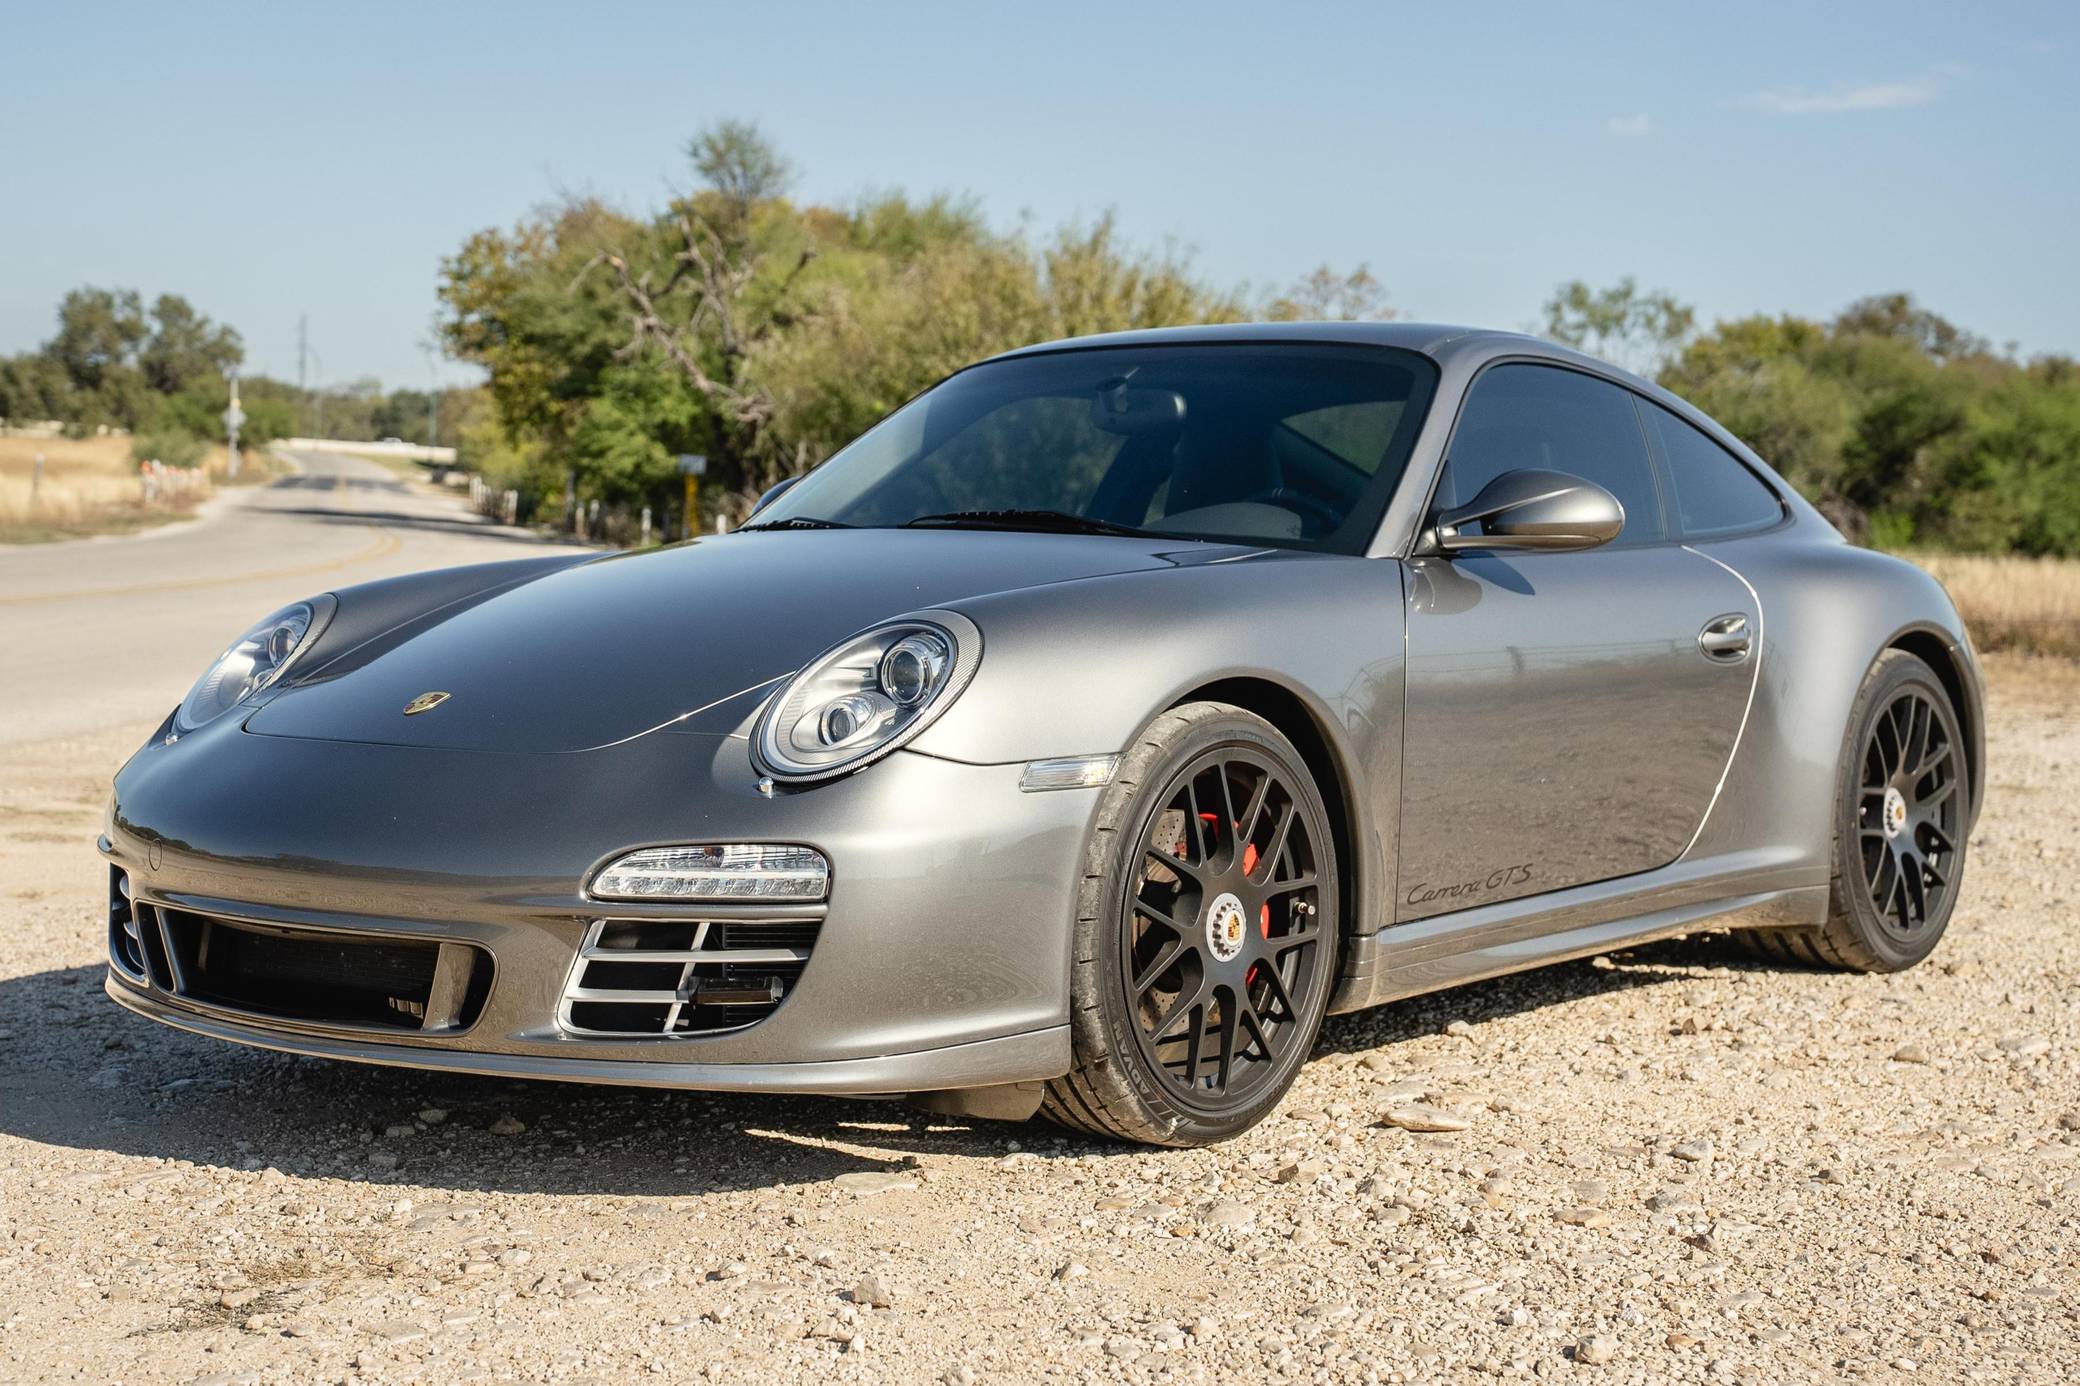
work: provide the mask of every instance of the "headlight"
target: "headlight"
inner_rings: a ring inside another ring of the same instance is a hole
[[[981,655],[981,634],[971,621],[954,613],[937,611],[872,628],[841,643],[808,664],[769,702],[754,735],[754,755],[760,770],[777,780],[791,782],[819,780],[859,768],[905,744],[940,714],[970,681]]]
[[[176,728],[187,733],[209,723],[276,682],[309,645],[332,609],[329,597],[310,602],[300,602],[277,611],[247,630],[217,659],[189,691],[176,712]]]

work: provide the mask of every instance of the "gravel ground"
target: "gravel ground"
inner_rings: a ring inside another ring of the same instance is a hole
[[[323,1064],[206,1043],[122,1014],[103,995],[95,832],[109,771],[146,728],[13,747],[0,790],[0,1379],[112,1381],[833,1380],[1452,1380],[1482,1374],[1611,1380],[2080,1380],[2080,808],[2080,667],[1995,662],[1992,788],[1953,932],[1929,965],[1889,979],[1768,969],[1705,935],[1336,1019],[1279,1117],[1217,1151],[1148,1153],[1066,1138],[1048,1127],[959,1123],[880,1103],[735,1098],[473,1080]]]

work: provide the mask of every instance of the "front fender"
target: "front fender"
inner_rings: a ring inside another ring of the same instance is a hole
[[[982,628],[985,653],[974,682],[954,706],[910,746],[914,751],[979,765],[1121,751],[1152,718],[1213,685],[1264,690],[1273,704],[1303,711],[1341,781],[1321,788],[1348,816],[1354,931],[1371,933],[1385,918],[1374,902],[1392,897],[1392,834],[1399,812],[1403,682],[1403,569],[1397,560],[1282,553],[1099,578],[986,596],[951,604]],[[1289,738],[1305,741],[1304,729],[1285,727]]]

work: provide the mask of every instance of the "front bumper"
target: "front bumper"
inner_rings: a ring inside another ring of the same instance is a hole
[[[905,751],[831,784],[761,795],[741,736],[659,733],[595,751],[528,756],[280,738],[215,724],[170,745],[154,740],[121,771],[103,850],[140,903],[305,932],[469,945],[492,958],[492,982],[465,1029],[405,1033],[224,1007],[111,966],[106,987],[128,1009],[201,1035],[321,1057],[499,1075],[691,1088],[836,1093],[892,1093],[1031,1082],[1068,1071],[1068,940],[1093,790],[1021,794],[1018,765],[975,766]],[[811,957],[784,1001],[755,1025],[698,1035],[604,1038],[569,1033],[557,1018],[579,947],[594,921],[753,918],[756,907],[670,902],[592,902],[581,887],[601,862],[643,845],[715,841],[791,842],[817,847],[832,863],[832,886]]]

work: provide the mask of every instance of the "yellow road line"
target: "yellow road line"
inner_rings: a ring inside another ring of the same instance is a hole
[[[143,582],[129,586],[0,597],[0,606],[5,606],[152,593],[187,591],[329,572],[386,557],[401,548],[402,539],[389,529],[378,529],[378,540],[366,548],[345,557],[320,563],[215,577],[165,582]]]

